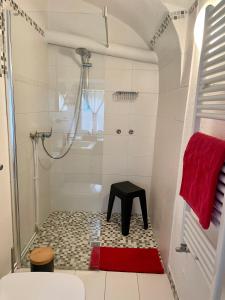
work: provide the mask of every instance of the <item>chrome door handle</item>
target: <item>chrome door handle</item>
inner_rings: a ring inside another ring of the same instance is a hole
[[[0,166],[0,171],[2,171],[4,167],[1,163]]]

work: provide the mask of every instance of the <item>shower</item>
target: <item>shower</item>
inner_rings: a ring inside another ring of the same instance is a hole
[[[77,54],[81,56],[81,61],[83,66],[91,67],[93,65],[89,63],[89,61],[91,57],[91,52],[85,48],[77,48],[76,51]]]
[[[78,89],[77,97],[75,98],[74,105],[74,112],[71,124],[70,129],[67,135],[67,142],[69,139],[69,143],[66,143],[64,148],[61,153],[57,156],[53,156],[48,150],[45,144],[45,139],[52,137],[52,128],[50,132],[37,132],[34,134],[29,135],[33,140],[41,138],[43,148],[46,154],[52,159],[58,160],[64,158],[70,151],[75,140],[79,124],[81,110],[82,98],[87,99],[87,93],[89,86],[89,69],[93,66],[90,62],[91,52],[85,48],[77,48],[76,53],[81,56],[81,66],[80,81]],[[66,145],[68,147],[65,149]]]

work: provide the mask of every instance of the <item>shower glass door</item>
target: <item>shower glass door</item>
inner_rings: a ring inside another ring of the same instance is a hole
[[[23,266],[29,266],[27,255],[33,248],[49,246],[55,250],[55,268],[76,269],[89,269],[91,251],[94,246],[99,246],[100,238],[101,223],[105,217],[101,213],[103,205],[102,158],[103,146],[104,116],[104,57],[99,55],[92,55],[90,62],[92,66],[89,71],[89,84],[83,92],[78,128],[75,140],[73,140],[74,125],[73,118],[79,87],[81,68],[81,59],[73,49],[49,45],[45,42],[42,32],[28,22],[25,17],[11,13],[11,20],[12,62],[15,114],[15,130],[17,150],[17,168],[19,199],[19,211],[21,254]],[[50,132],[52,128],[52,136],[45,139],[45,145],[49,153],[54,156],[60,155],[72,141],[71,150],[63,159],[52,160],[43,149],[41,138],[32,141],[30,134],[34,136],[36,132]],[[98,247],[95,253],[98,262],[99,256]]]
[[[100,240],[101,224],[105,215],[98,213],[102,211],[102,195],[103,191],[102,172],[103,135],[104,127],[104,76],[103,69],[104,60],[102,56],[92,55],[90,61],[92,66],[89,70],[89,86],[83,91],[80,116],[77,134],[72,146],[71,150],[65,158],[51,161],[50,178],[50,199],[52,212],[47,220],[47,226],[51,226],[52,222],[56,224],[55,229],[56,235],[62,237],[57,246],[59,253],[59,267],[66,265],[69,267],[79,269],[88,269],[90,260],[91,250],[93,246],[99,246]],[[49,45],[48,49],[50,58],[49,63],[49,80],[50,84],[49,111],[49,117],[53,131],[52,137],[49,141],[49,149],[56,155],[64,145],[70,143],[73,138],[73,134],[70,134],[71,122],[73,115],[77,92],[79,88],[81,65],[80,56],[76,55],[75,50],[56,46]],[[68,265],[68,258],[70,261]]]

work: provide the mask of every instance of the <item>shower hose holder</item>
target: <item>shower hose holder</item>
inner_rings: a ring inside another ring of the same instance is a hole
[[[190,251],[187,246],[187,244],[183,243],[181,243],[179,247],[176,247],[175,251],[179,253],[190,253]]]

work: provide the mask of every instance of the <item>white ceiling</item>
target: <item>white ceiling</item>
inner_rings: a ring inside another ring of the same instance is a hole
[[[50,29],[66,32],[73,34],[79,34],[102,41],[105,37],[104,21],[101,16],[101,12],[98,8],[102,8],[107,5],[109,14],[118,20],[115,28],[110,27],[110,37],[113,42],[124,44],[135,45],[138,47],[146,47],[149,43],[162,21],[167,12],[187,8],[190,6],[193,0],[63,0],[48,0],[48,21]],[[138,34],[133,36],[132,42],[128,41],[129,31],[131,29]],[[119,21],[124,23],[120,26],[124,30],[120,30]],[[127,29],[123,26],[123,24],[127,24]],[[111,26],[112,17],[109,21]],[[91,27],[90,24],[96,25]]]
[[[107,4],[109,13],[110,14],[119,19],[128,25],[141,36],[146,43],[150,41],[161,22],[165,14],[169,10],[175,10],[188,8],[193,2],[193,0],[84,0],[101,8],[102,8]]]
[[[103,8],[107,3],[109,15],[110,14],[119,19],[128,25],[141,36],[146,43],[150,43],[149,42],[154,34],[156,29],[159,25],[163,17],[167,10],[165,6],[161,2],[161,0],[101,0],[84,0],[101,8]]]
[[[192,5],[194,1],[192,0],[162,0],[162,2],[166,3],[164,4],[169,4],[182,8],[188,8]]]

